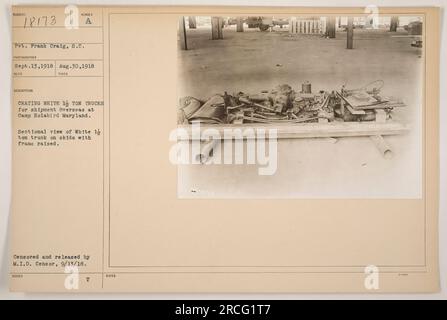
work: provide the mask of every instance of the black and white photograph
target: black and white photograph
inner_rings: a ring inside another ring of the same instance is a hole
[[[231,17],[185,16],[180,19],[178,31],[178,127],[191,134],[196,128],[203,134],[198,137],[189,137],[188,154],[190,161],[182,162],[178,171],[178,198],[421,198],[422,182],[422,146],[424,69],[425,63],[424,46],[424,16],[401,15],[397,16],[380,15],[372,9],[370,14],[359,16],[237,16]]]

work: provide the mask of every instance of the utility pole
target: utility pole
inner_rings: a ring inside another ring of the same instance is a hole
[[[179,21],[179,30],[180,42],[180,46],[182,50],[188,50],[187,43],[186,29],[185,22],[185,18],[186,17],[182,16]]]
[[[244,30],[243,23],[243,19],[242,17],[238,17],[237,20],[237,32],[243,32]]]
[[[354,34],[353,21],[353,17],[348,17],[347,32],[347,49],[353,49],[353,38]]]
[[[327,26],[327,36],[330,38],[335,38],[336,36],[336,18],[332,16],[331,15],[328,19]]]
[[[223,39],[223,35],[222,28],[223,22],[222,18],[218,17],[213,17],[211,18],[212,32],[212,40],[214,40]]]
[[[390,31],[391,32],[395,32],[397,31],[397,27],[399,22],[399,20],[397,16],[393,16],[392,18],[391,16]]]

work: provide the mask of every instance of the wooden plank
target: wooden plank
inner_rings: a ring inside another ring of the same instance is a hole
[[[180,46],[182,50],[188,50],[187,41],[186,29],[185,24],[185,18],[183,17],[182,16],[179,20],[179,28],[180,42]]]
[[[390,102],[386,101],[384,102],[376,103],[376,104],[361,106],[355,108],[358,110],[364,110],[377,109],[394,108],[405,107],[407,106],[403,103],[399,102]]]
[[[346,103],[345,106],[352,114],[357,115],[363,115],[367,113],[363,110],[355,110],[354,107],[353,109],[349,103]]]
[[[351,95],[343,97],[352,107],[356,109],[362,107],[374,105],[379,103],[381,102],[369,95],[367,95],[367,100],[365,99],[364,101],[360,101],[355,97],[356,96]]]
[[[342,107],[346,107],[352,114],[357,115],[362,115],[366,114],[366,112],[362,110],[355,110],[351,105],[347,99],[340,94],[342,93],[337,92],[337,95],[341,98],[344,103]]]
[[[409,126],[393,121],[387,121],[386,123],[368,122],[341,122],[319,123],[287,124],[251,124],[247,123],[238,125],[221,124],[215,125],[204,125],[200,126],[200,132],[210,129],[219,134],[222,139],[225,139],[224,134],[226,129],[231,131],[237,129],[241,129],[241,135],[236,137],[232,136],[231,139],[245,139],[250,138],[250,132],[243,132],[247,129],[252,129],[255,131],[263,128],[268,136],[268,129],[277,129],[277,139],[283,139],[333,137],[371,136],[378,135],[392,135],[403,134],[409,130]],[[186,130],[189,136],[188,140],[201,140],[199,134],[193,134],[197,137],[192,137],[192,125],[179,125],[178,128]]]

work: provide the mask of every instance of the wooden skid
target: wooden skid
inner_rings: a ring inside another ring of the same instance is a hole
[[[200,126],[200,132],[208,131],[205,137],[209,139],[218,137],[221,139],[249,139],[253,138],[253,131],[256,137],[258,129],[265,129],[266,139],[269,135],[268,129],[277,129],[277,139],[284,139],[314,138],[327,137],[343,137],[384,135],[392,135],[403,134],[409,130],[409,126],[397,122],[389,121],[384,123],[366,122],[314,123],[292,124],[240,124],[231,126],[227,124],[221,125],[216,125]],[[204,140],[203,136],[196,133],[193,134],[191,125],[181,125],[177,128],[185,129],[188,134],[188,140]],[[235,133],[234,130],[240,130],[239,134]],[[227,136],[225,136],[225,129],[227,129]]]

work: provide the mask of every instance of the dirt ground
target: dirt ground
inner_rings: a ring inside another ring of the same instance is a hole
[[[394,112],[393,119],[410,125],[412,130],[408,134],[384,138],[393,149],[393,159],[384,159],[368,138],[362,137],[331,139],[281,139],[278,143],[278,166],[276,174],[271,176],[258,176],[258,165],[190,165],[179,168],[179,197],[266,198],[419,198],[421,194],[422,175],[421,164],[422,91],[424,63],[423,50],[411,47],[412,38],[403,30],[393,33],[383,29],[375,30],[354,29],[354,49],[346,50],[346,32],[337,32],[335,39],[328,39],[318,35],[289,35],[287,28],[276,27],[273,32],[261,32],[257,29],[245,29],[243,33],[236,32],[234,25],[224,29],[224,40],[211,40],[211,32],[208,28],[187,29],[189,51],[178,50],[179,84],[178,97],[189,96],[205,99],[215,93],[238,92],[256,93],[262,90],[269,90],[280,84],[289,84],[298,92],[303,82],[310,81],[314,92],[321,90],[338,90],[343,84],[348,89],[358,88],[379,79],[384,81],[382,95],[399,97],[409,106]]]

